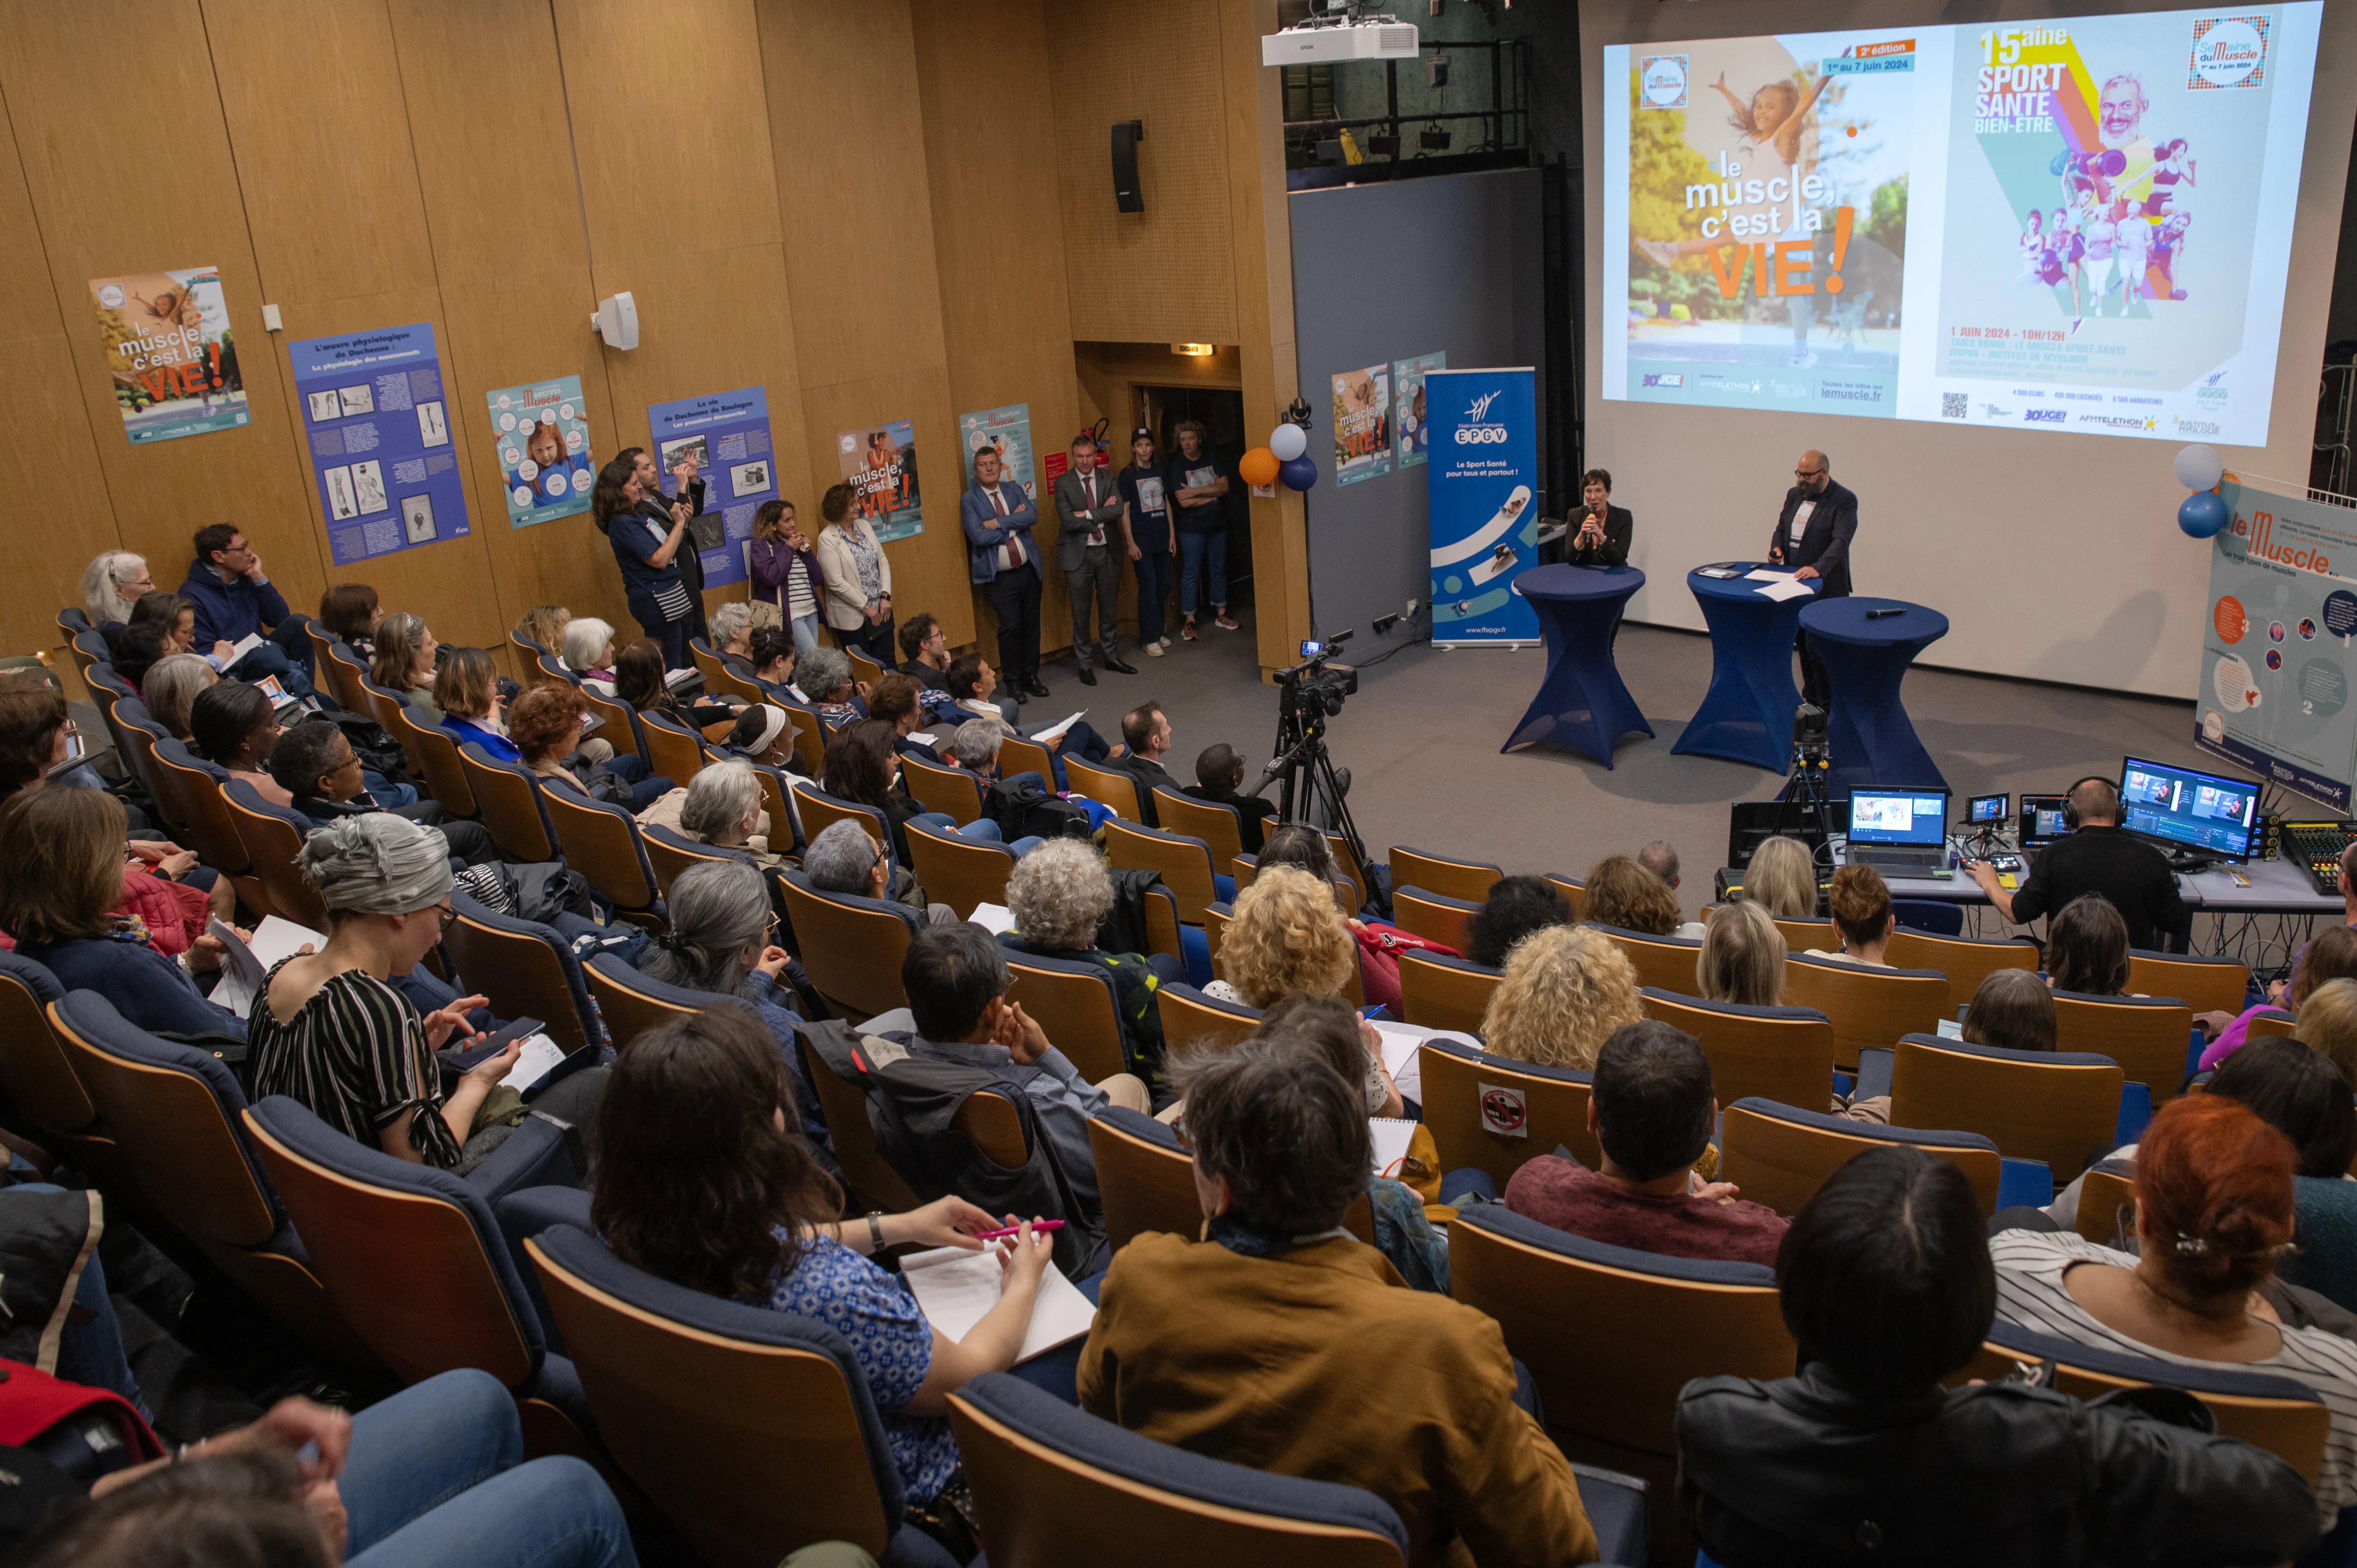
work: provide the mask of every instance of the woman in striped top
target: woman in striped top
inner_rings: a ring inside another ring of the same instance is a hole
[[[2071,1232],[2004,1231],[1990,1240],[2001,1319],[2031,1331],[2110,1351],[2190,1364],[2279,1374],[2315,1391],[2330,1411],[2330,1428],[2315,1494],[2321,1529],[2330,1530],[2340,1510],[2357,1499],[2357,1346],[2324,1330],[2283,1325],[2257,1294],[2271,1279],[2293,1236],[2295,1151],[2289,1141],[2244,1105],[2214,1094],[2177,1099],[2156,1116],[2136,1151],[2136,1257],[2099,1246]]]
[[[819,646],[823,573],[813,546],[799,528],[793,505],[780,499],[765,502],[756,512],[748,561],[753,599],[778,607],[798,653],[806,653]]]

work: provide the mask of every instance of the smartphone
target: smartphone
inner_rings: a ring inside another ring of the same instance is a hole
[[[512,1021],[495,1035],[465,1048],[452,1058],[452,1066],[461,1074],[504,1051],[510,1044],[525,1039],[545,1028],[544,1021],[527,1017]]]

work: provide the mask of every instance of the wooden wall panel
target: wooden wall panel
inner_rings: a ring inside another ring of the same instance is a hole
[[[1062,178],[1060,200],[1074,338],[1122,341],[1238,341],[1237,287],[1223,107],[1223,73],[1233,68],[1221,54],[1219,0],[1047,0],[1045,16],[1051,46],[1049,78]],[[1110,177],[1110,126],[1133,118],[1145,124],[1139,166],[1144,212],[1125,215],[1115,210]]]
[[[11,390],[35,430],[70,431],[72,421],[59,403],[80,399],[86,438],[94,443],[121,546],[146,554],[158,585],[173,587],[186,575],[195,529],[214,521],[233,520],[251,536],[290,603],[315,603],[324,582],[324,540],[311,521],[306,472],[293,431],[282,355],[261,326],[262,292],[203,21],[196,0],[90,0],[66,6],[38,0],[0,0],[0,75],[72,374]],[[133,447],[124,434],[90,304],[89,279],[199,263],[220,267],[253,423],[239,429]],[[73,546],[81,561],[117,542],[94,529]],[[33,590],[45,615],[54,612],[71,583]],[[109,74],[127,59],[136,59],[136,89],[124,90]],[[36,493],[57,488],[52,478],[35,484]]]

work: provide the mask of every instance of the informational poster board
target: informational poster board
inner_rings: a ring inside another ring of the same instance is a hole
[[[442,373],[431,324],[419,323],[357,334],[289,341],[288,349],[315,480],[323,508],[333,562],[343,565],[468,534],[464,488],[452,442]]]
[[[1533,369],[1434,370],[1424,378],[1431,435],[1427,469],[1432,608],[1435,643],[1441,646],[1537,641],[1541,636],[1534,609],[1513,590],[1516,577],[1536,563],[1538,457]]]
[[[2233,513],[2231,525],[2214,538],[2195,739],[2201,748],[2346,812],[2357,776],[2357,711],[2350,703],[2352,671],[2357,664],[2357,510],[2249,489],[2229,479],[2220,490]]]
[[[995,449],[1000,457],[1003,479],[1020,484],[1028,497],[1038,501],[1030,423],[1028,403],[960,415],[961,445],[965,469],[959,477],[961,487],[971,485],[974,456],[986,446]]]
[[[489,392],[487,404],[511,527],[519,528],[589,510],[597,470],[591,450],[579,376],[574,375]]]
[[[250,416],[218,269],[207,266],[91,281],[97,322],[113,392],[128,441],[139,445],[246,425]]]
[[[1348,485],[1389,473],[1392,465],[1391,436],[1390,366],[1384,364],[1337,373],[1331,377],[1335,478],[1339,485]]]
[[[1427,462],[1430,434],[1424,379],[1428,372],[1447,366],[1447,354],[1442,352],[1394,361],[1392,381],[1397,466],[1402,469]]]
[[[842,478],[856,488],[858,514],[868,518],[880,542],[888,542],[922,533],[923,522],[912,421],[897,420],[838,433],[838,456]]]
[[[761,503],[779,495],[765,389],[753,387],[651,405],[648,412],[655,458],[666,496],[677,493],[674,471],[683,460],[693,461],[705,486],[705,510],[689,524],[707,588],[744,581],[748,576],[746,542],[752,537],[754,516]]]

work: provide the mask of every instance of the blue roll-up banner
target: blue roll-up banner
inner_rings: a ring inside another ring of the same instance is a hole
[[[1426,416],[1431,427],[1427,472],[1434,642],[1440,646],[1538,642],[1541,635],[1535,613],[1513,588],[1516,577],[1536,562],[1538,465],[1533,369],[1430,370],[1425,380]]]

